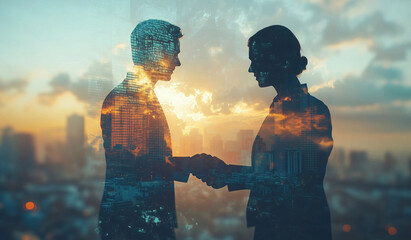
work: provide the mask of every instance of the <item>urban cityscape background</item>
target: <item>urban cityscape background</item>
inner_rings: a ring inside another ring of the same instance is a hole
[[[36,158],[36,137],[29,133],[15,131],[12,127],[7,127],[2,130],[0,149],[0,188],[1,236],[8,236],[12,239],[98,239],[97,220],[103,188],[105,168],[104,152],[102,148],[96,149],[87,144],[86,137],[84,116],[74,114],[67,117],[66,126],[66,139],[46,146],[44,159]],[[376,159],[370,157],[368,151],[337,148],[333,151],[328,163],[325,185],[326,192],[331,211],[333,232],[334,239],[406,239],[411,233],[410,219],[411,215],[411,155],[406,159],[400,159],[389,151]],[[179,227],[177,231],[179,239],[250,239],[253,229],[245,229],[245,209],[248,197],[248,191],[230,192],[225,188],[217,190],[208,187],[192,175],[188,183],[176,183],[176,193]],[[251,146],[256,134],[253,130],[245,129],[238,131],[236,138],[224,141],[219,134],[203,134],[197,129],[191,129],[188,135],[182,136],[176,149],[177,155],[190,156],[200,152],[206,152],[219,157],[232,164],[250,164]],[[406,161],[408,165],[406,172],[401,169],[400,161]]]
[[[112,88],[124,79],[132,61],[129,39],[132,30],[138,22],[151,18],[163,19],[182,28],[180,61],[182,66],[176,69],[170,82],[158,83],[155,90],[170,126],[174,156],[189,156],[203,152],[217,156],[228,163],[250,165],[251,146],[275,94],[273,89],[260,89],[252,75],[247,72],[249,66],[247,40],[253,33],[266,26],[280,24],[289,27],[300,41],[303,55],[308,58],[307,70],[299,77],[302,84],[307,82],[310,93],[324,102],[330,109],[333,126],[334,148],[329,159],[325,181],[325,189],[331,212],[334,239],[408,239],[411,235],[411,124],[411,72],[410,68],[411,28],[407,27],[411,2],[405,1],[364,0],[326,1],[309,0],[297,1],[201,1],[125,0],[94,0],[77,2],[31,1],[1,1],[0,42],[0,180],[0,236],[4,239],[98,239],[97,218],[104,185],[105,165],[99,118],[102,100]],[[249,191],[228,192],[226,187],[215,191],[191,175],[188,183],[175,183],[178,226],[177,239],[252,239],[254,229],[246,227],[245,212]]]

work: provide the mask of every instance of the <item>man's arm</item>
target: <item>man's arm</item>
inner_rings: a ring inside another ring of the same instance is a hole
[[[235,191],[239,190],[252,189],[257,186],[264,185],[269,186],[271,185],[276,186],[281,185],[282,179],[271,172],[255,172],[251,166],[235,165],[226,165],[221,159],[205,154],[199,154],[194,156],[190,159],[193,164],[193,175],[206,182],[210,186],[217,189],[227,185],[229,191]]]
[[[187,182],[190,174],[191,172],[191,166],[190,157],[172,157],[168,158],[167,164],[170,168],[171,173],[172,171],[172,176],[174,181],[185,182]]]
[[[227,168],[226,183],[229,191],[236,191],[241,190],[250,189],[251,187],[250,183],[252,183],[254,177],[253,176],[253,170],[251,166],[233,165],[228,165]]]

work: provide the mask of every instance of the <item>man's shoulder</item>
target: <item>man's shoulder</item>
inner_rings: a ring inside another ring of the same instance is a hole
[[[104,101],[105,102],[110,100],[118,96],[126,96],[128,93],[127,89],[123,82],[121,82],[121,83],[114,87],[109,93],[106,97]]]
[[[138,103],[139,102],[148,102],[145,100],[148,96],[150,94],[143,90],[146,90],[140,86],[127,84],[127,82],[123,81],[113,88],[110,92],[105,98],[103,102],[103,107],[105,106],[109,106],[123,103],[128,102]]]

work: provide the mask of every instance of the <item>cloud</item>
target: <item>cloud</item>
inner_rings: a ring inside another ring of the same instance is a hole
[[[380,61],[392,62],[401,61],[405,60],[406,56],[408,50],[411,49],[411,42],[405,42],[388,47],[384,48],[385,47],[377,47],[377,46],[371,49],[376,53],[375,60]]]
[[[399,69],[394,67],[386,66],[382,65],[370,64],[365,70],[362,75],[363,80],[364,79],[375,80],[379,80],[381,79],[387,81],[399,81],[403,80],[403,72]]]
[[[23,93],[28,84],[28,79],[26,78],[18,78],[7,82],[1,79],[0,80],[0,92],[7,92],[9,93],[14,92]]]
[[[68,73],[59,73],[50,80],[49,84],[51,87],[51,91],[39,93],[38,98],[40,103],[46,105],[52,105],[58,97],[59,97],[63,94],[68,92],[72,94],[80,101],[84,103],[88,106],[88,114],[95,116],[100,110],[100,104],[99,104],[113,87],[112,82],[111,63],[95,61],[91,63],[86,72],[80,77],[76,81],[72,81]]]
[[[381,12],[376,12],[368,16],[357,24],[352,26],[351,26],[347,20],[339,17],[334,17],[329,20],[327,25],[324,30],[322,42],[326,45],[330,45],[337,44],[342,42],[353,41],[359,39],[369,39],[374,41],[377,37],[386,36],[391,36],[396,35],[400,33],[402,29],[399,24],[392,21],[386,20]]]
[[[407,132],[411,132],[411,125],[409,124],[411,121],[411,112],[402,106],[394,107],[390,104],[377,104],[367,110],[360,108],[357,110],[335,107],[330,107],[333,119],[338,119],[337,121],[339,125],[344,125],[347,132]]]
[[[411,87],[396,83],[391,83],[389,82],[379,86],[374,82],[372,80],[368,81],[358,77],[354,77],[350,76],[341,81],[334,82],[334,88],[326,87],[318,90],[314,95],[317,96],[328,104],[334,106],[364,106],[376,104],[387,104],[392,103],[395,101],[404,101],[411,100]]]
[[[1,79],[0,80],[0,106],[4,105],[6,103],[4,102],[9,102],[16,97],[25,92],[25,90],[28,84],[29,80],[28,78],[18,78],[10,81],[5,81]]]
[[[308,0],[310,3],[321,7],[323,9],[331,12],[347,10],[348,8],[353,6],[354,5],[356,1],[354,0],[341,0],[337,1],[333,0]]]
[[[70,91],[71,83],[70,76],[66,73],[60,73],[56,75],[50,80],[49,84],[52,88],[51,91],[47,92],[40,93],[38,97],[39,97],[40,104],[41,103],[45,105],[52,105],[57,98],[62,94],[68,91]]]

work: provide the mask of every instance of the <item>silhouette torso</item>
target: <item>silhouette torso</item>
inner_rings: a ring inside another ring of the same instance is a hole
[[[172,155],[171,148],[171,140],[169,130],[165,116],[154,92],[152,83],[146,79],[133,73],[128,73],[127,78],[110,93],[104,101],[101,113],[101,126],[103,135],[106,158],[106,179],[99,220],[101,235],[103,239],[174,239],[174,229],[176,225],[176,218],[174,194],[174,185],[167,159]]]
[[[305,84],[302,84],[300,92],[282,99],[277,96],[270,107],[270,112],[263,123],[253,145],[252,160],[252,168],[257,177],[252,187],[247,208],[247,220],[248,226],[255,226],[255,239],[331,239],[330,219],[328,207],[323,188],[323,180],[329,155],[331,151],[333,143],[331,135],[331,121],[328,109],[321,101],[309,95]]]

